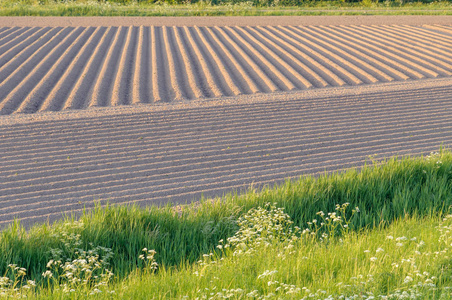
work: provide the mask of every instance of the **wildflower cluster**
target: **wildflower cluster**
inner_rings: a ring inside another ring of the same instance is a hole
[[[83,222],[64,223],[63,229],[59,232],[53,234],[61,243],[60,247],[50,249],[52,258],[46,265],[47,270],[42,273],[43,278],[47,279],[48,284],[52,283],[57,289],[61,289],[65,293],[71,293],[82,287],[89,289],[89,294],[101,293],[104,290],[108,291],[106,287],[114,275],[108,268],[113,255],[112,249],[100,246],[95,246],[89,242],[90,249],[86,250],[82,249],[83,242],[79,233],[78,233],[83,226]]]
[[[0,277],[0,298],[20,298],[25,297],[28,291],[36,286],[35,281],[31,280],[25,280],[26,272],[26,268],[19,267],[15,264],[9,264],[6,272],[3,277]]]
[[[233,255],[250,254],[254,252],[257,247],[267,247],[275,243],[291,244],[298,239],[296,235],[299,231],[299,227],[292,228],[293,221],[291,221],[290,216],[286,214],[282,208],[278,208],[273,204],[268,203],[263,207],[254,208],[238,219],[239,230],[231,237],[227,239],[227,243],[223,246],[223,240],[218,241],[221,243],[217,247],[221,249],[230,247],[235,250]]]
[[[143,248],[142,251],[143,252],[139,257],[144,263],[146,271],[147,270],[153,272],[158,269],[158,264],[155,260],[156,251],[154,250],[148,250],[147,248]]]
[[[322,210],[315,214],[319,216],[320,220],[314,219],[310,222],[307,221],[308,227],[302,231],[302,234],[306,236],[315,236],[319,235],[319,239],[321,242],[325,242],[337,236],[337,235],[342,236],[346,235],[349,232],[351,219],[353,215],[360,212],[359,208],[355,207],[352,211],[351,216],[347,218],[347,214],[346,211],[350,204],[348,203],[341,204],[343,205],[336,204],[335,211],[325,214]]]

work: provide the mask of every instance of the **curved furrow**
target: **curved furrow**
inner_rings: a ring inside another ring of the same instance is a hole
[[[202,44],[202,47],[206,49],[216,66],[217,70],[217,77],[219,78],[223,77],[221,86],[223,90],[227,90],[226,95],[238,95],[242,93],[239,87],[236,83],[232,78],[233,74],[226,66],[217,54],[217,53],[213,48],[211,44],[207,40],[205,36],[198,26],[195,26],[194,28]]]
[[[26,77],[27,72],[22,71],[23,68],[31,67],[42,59],[55,45],[59,43],[58,39],[63,39],[66,32],[72,32],[73,28],[67,28],[63,29],[55,28],[46,33],[41,37],[22,49],[17,53],[8,61],[0,67],[0,102],[6,94],[8,94],[12,87],[20,82],[20,76]],[[15,82],[11,85],[7,85],[6,82]],[[5,92],[5,87],[8,87]]]
[[[133,85],[131,84],[133,81],[132,74],[133,76],[134,60],[136,59],[134,54],[134,50],[136,47],[136,27],[128,27],[124,45],[121,50],[122,52],[120,56],[118,69],[117,74],[112,87],[111,101],[111,105],[115,106],[127,104],[131,104],[131,98]]]
[[[450,26],[436,25],[429,25],[427,24],[422,26],[425,28],[430,29],[432,29],[428,31],[437,36],[440,36],[442,41],[447,41],[450,39],[447,37],[452,34],[452,29]],[[444,34],[445,32],[448,36],[445,36]]]
[[[12,37],[9,41],[5,41],[5,43],[1,44],[0,45],[0,53],[4,53],[14,47],[21,43],[40,30],[44,29],[42,28],[34,27],[30,27],[28,28],[24,28],[25,30],[17,35]]]
[[[127,27],[118,27],[115,36],[106,53],[105,57],[102,62],[102,66],[94,84],[91,96],[89,105],[90,107],[103,106],[110,104],[111,89],[113,88],[113,83],[119,71],[118,68],[118,63],[121,52],[123,48],[123,42],[126,37],[127,31]]]
[[[148,74],[149,54],[148,55],[149,48],[144,49],[146,44],[147,46],[149,42],[145,36],[144,27],[139,25],[136,41],[136,45],[135,50],[133,54],[135,58],[133,68],[132,91],[131,104],[145,103],[149,103],[149,99],[147,95],[149,93],[148,86],[146,78],[148,78]]]
[[[246,66],[242,66],[238,60],[232,54],[220,40],[210,27],[204,27],[205,31],[207,32],[206,37],[214,47],[222,51],[217,50],[220,54],[219,56],[226,60],[227,57],[227,63],[231,71],[238,79],[245,93],[259,93],[260,89],[259,88],[249,74],[249,72],[246,68]]]
[[[391,55],[394,59],[399,61],[418,70],[426,75],[430,77],[437,77],[441,75],[437,72],[445,72],[448,76],[448,71],[441,68],[425,61],[426,60],[419,60],[419,58],[409,53],[410,52],[408,48],[402,50],[396,47],[393,43],[389,42],[384,39],[378,38],[376,34],[370,35],[361,30],[356,29],[352,26],[345,28],[340,26],[336,28],[342,32],[349,36],[359,37],[361,40],[367,42],[368,47],[371,45],[375,47],[380,49],[381,52],[387,55]]]
[[[162,27],[163,35],[163,44],[166,50],[165,52],[167,56],[168,62],[169,71],[170,85],[173,92],[172,100],[177,101],[181,101],[187,99],[183,94],[182,90],[183,86],[180,84],[179,80],[181,80],[180,76],[180,72],[178,72],[175,60],[176,54],[172,51],[176,51],[171,48],[170,41],[170,36],[169,29],[166,25]]]
[[[316,42],[324,48],[337,54],[341,62],[348,61],[360,75],[366,77],[368,81],[375,82],[381,81],[385,82],[389,82],[395,80],[390,75],[382,71],[373,65],[369,64],[371,63],[375,64],[376,60],[369,56],[365,56],[362,60],[357,53],[353,53],[354,49],[350,47],[344,45],[336,46],[331,41],[331,39],[327,42],[309,33],[309,28],[304,28],[303,35],[311,40]],[[371,73],[375,74],[370,77],[367,75]],[[379,77],[380,79],[375,78]],[[345,57],[346,59],[342,58]]]
[[[294,69],[291,64],[285,60],[281,58],[281,54],[284,56],[290,55],[289,53],[279,46],[271,41],[267,39],[261,34],[253,28],[249,27],[244,28],[236,27],[235,29],[240,33],[250,40],[259,47],[263,53],[268,55],[282,67],[281,70],[290,73],[286,75],[290,80],[293,84],[297,84],[297,89],[305,89],[312,88],[313,84],[298,71]],[[295,59],[292,63],[298,63]],[[275,48],[277,49],[275,53]]]
[[[152,85],[151,83],[152,91],[152,98],[154,103],[162,101],[162,98],[160,92],[161,87],[163,84],[163,82],[159,82],[159,62],[162,62],[161,61],[157,56],[157,50],[156,31],[154,26],[151,26],[149,34],[150,34],[151,48],[151,60],[152,58],[151,68],[152,80],[151,78]]]
[[[207,97],[219,97],[223,94],[220,87],[214,78],[214,76],[212,64],[208,64],[203,53],[201,53],[200,45],[195,41],[193,34],[187,26],[183,26],[184,34],[187,38],[188,43],[193,51],[198,63],[200,64],[200,68],[198,68],[201,76],[199,78],[204,79],[203,89]]]
[[[197,26],[193,27],[187,27],[187,32],[190,32],[194,43],[198,45],[202,58],[206,63],[208,65],[211,76],[211,80],[215,82],[215,86],[216,85],[221,96],[232,96],[236,93],[239,94],[240,90],[234,81],[233,81],[229,72],[223,73],[226,69],[224,64],[219,58],[216,52],[212,49],[211,44],[207,42],[203,33]],[[228,87],[228,83],[233,84]]]
[[[337,47],[338,49],[342,49],[351,55],[355,59],[359,59],[368,63],[374,68],[382,71],[374,71],[378,74],[382,73],[382,77],[386,79],[393,78],[397,80],[406,80],[411,78],[405,74],[384,61],[381,56],[380,56],[375,52],[367,50],[367,55],[365,51],[362,51],[366,48],[355,44],[351,44],[346,40],[337,35],[331,35],[325,32],[320,29],[317,31],[310,27],[304,27],[304,34],[309,37],[323,44],[327,47]]]
[[[319,72],[323,72],[330,79],[329,83],[333,86],[342,86],[348,84],[334,72],[329,69],[334,69],[334,66],[325,65],[325,62],[319,57],[311,57],[312,53],[311,49],[307,47],[298,40],[296,39],[296,35],[291,35],[289,31],[286,31],[286,27],[267,27],[267,29],[276,35],[280,36],[289,43],[289,41],[293,48],[290,48],[294,51],[305,60],[315,67]]]
[[[0,27],[0,42],[2,38],[7,35],[12,31],[10,30],[17,30],[21,27]]]
[[[383,48],[374,46],[373,45],[363,41],[361,38],[356,38],[352,35],[339,31],[337,27],[328,26],[324,26],[314,27],[312,26],[309,28],[321,34],[326,34],[332,37],[337,37],[341,38],[341,41],[364,52],[375,57],[394,68],[413,79],[421,79],[427,77],[415,69],[409,64],[403,64],[399,62],[397,58],[391,52],[387,51]]]
[[[343,73],[349,77],[353,82],[354,84],[367,83],[375,83],[380,81],[368,72],[362,68],[350,62],[350,60],[345,59],[341,56],[330,50],[326,47],[318,43],[314,40],[312,40],[312,37],[304,32],[300,32],[300,37],[303,36],[302,42],[304,42],[314,49],[315,48],[336,62],[339,63],[342,69],[340,70],[347,70],[348,73]]]
[[[269,49],[261,49],[260,51],[248,41],[248,39],[242,37],[234,28],[227,26],[220,28],[233,39],[235,43],[239,44],[245,52],[247,52],[250,57],[255,60],[255,63],[261,66],[261,68],[266,74],[273,82],[275,86],[277,86],[279,90],[283,91],[292,90],[296,88],[296,87],[285,74],[283,74],[277,66],[266,58],[265,55]]]
[[[197,75],[195,71],[195,64],[190,58],[189,51],[186,44],[183,39],[182,35],[178,27],[173,26],[173,30],[175,37],[177,46],[181,53],[183,63],[185,66],[186,76],[190,90],[190,98],[203,98],[204,95],[201,89],[201,84]]]
[[[57,58],[49,60],[49,65],[52,65],[50,69],[41,71],[36,77],[29,79],[39,81],[27,94],[16,100],[17,102],[21,103],[20,106],[14,109],[16,112],[23,113],[33,113],[40,109],[48,95],[65,73],[69,68],[70,64],[73,62],[75,57],[86,44],[87,40],[93,36],[93,33],[98,29],[91,28],[87,28],[69,45],[65,47],[65,51],[63,53],[59,53]],[[36,78],[39,76],[40,79]]]
[[[432,35],[424,34],[422,28],[415,30],[409,30],[412,28],[408,28],[400,26],[383,26],[384,32],[400,42],[405,41],[410,45],[414,45],[418,48],[422,50],[424,48],[433,50],[446,55],[446,59],[449,60],[451,59],[450,54],[450,48],[452,45],[452,41],[448,43],[441,42],[441,41],[433,37]],[[372,25],[372,29],[374,28]]]
[[[60,100],[70,98],[70,93],[81,80],[80,76],[83,76],[83,70],[89,60],[93,54],[95,49],[105,32],[102,27],[97,27],[91,34],[86,42],[85,41],[76,55],[70,62],[68,66],[64,66],[63,74],[58,74],[56,79],[49,81],[51,82],[55,82],[53,88],[47,86],[42,92],[44,93],[48,92],[48,93],[39,110],[42,111],[60,111],[64,106],[73,105],[66,102],[69,100]],[[44,95],[40,96],[44,98]]]
[[[21,52],[32,44],[36,42],[38,39],[41,40],[44,38],[46,32],[50,32],[48,31],[52,29],[48,27],[46,28],[42,28],[33,33],[32,35],[27,37],[26,39],[21,41],[6,51],[2,51],[0,55],[0,73],[3,68],[3,66],[9,62]],[[44,33],[44,36],[41,34]]]
[[[9,114],[15,111],[19,107],[31,90],[36,84],[36,79],[42,78],[53,65],[53,62],[64,53],[64,52],[75,40],[81,36],[84,29],[80,28],[76,28],[69,34],[61,40],[58,44],[54,45],[53,49],[46,53],[40,60],[34,59],[36,57],[31,56],[30,66],[24,64],[18,71],[17,77],[24,75],[7,96],[3,98],[0,104],[0,114]],[[12,85],[14,81],[12,74],[9,80],[4,84]]]
[[[273,47],[279,51],[278,55],[285,57],[287,62],[296,64],[300,68],[302,73],[306,74],[307,80],[311,81],[313,87],[325,87],[329,85],[328,82],[323,79],[321,75],[321,70],[316,69],[315,64],[309,66],[303,62],[303,59],[299,59],[293,55],[298,55],[303,58],[306,55],[300,51],[289,43],[266,28],[267,27],[258,26],[256,28],[250,27],[246,28],[250,30],[259,37],[265,42]]]
[[[169,49],[167,44],[166,46],[164,32],[162,27],[154,27],[154,32],[153,40],[155,41],[156,57],[156,64],[157,70],[155,74],[155,79],[158,84],[160,99],[159,101],[165,103],[171,102],[177,95],[178,87],[175,91],[173,88],[172,76],[169,59],[171,58],[170,47]]]
[[[234,41],[225,31],[222,27],[214,26],[216,27],[211,28],[213,33],[215,33],[217,37],[231,52],[237,58],[241,65],[246,65],[246,67],[250,73],[249,73],[253,80],[259,87],[260,91],[266,92],[270,91],[273,92],[278,90],[278,88],[273,81],[262,69],[258,64],[256,64],[252,58],[240,47]]]
[[[106,56],[105,54],[108,50],[115,37],[120,31],[110,26],[103,34],[101,39],[97,44],[88,61],[84,66],[78,79],[70,90],[64,105],[63,104],[63,109],[79,109],[87,107],[90,102],[89,98],[91,97],[94,88],[100,74],[101,68],[104,63]]]
[[[295,37],[306,49],[311,55],[311,56],[315,56],[318,60],[322,61],[332,69],[341,74],[344,81],[350,84],[358,85],[363,83],[363,81],[353,74],[347,69],[352,69],[348,63],[342,66],[328,58],[329,57],[339,62],[345,62],[341,58],[330,51],[319,45],[311,41],[303,36],[303,32],[296,27],[289,26],[289,28],[278,26],[278,29],[287,33],[290,32],[288,28],[292,29],[292,32],[297,32],[297,35]],[[375,79],[369,73],[367,76],[368,80],[372,81]]]
[[[8,42],[9,41],[17,35],[26,30],[27,27],[15,27],[7,29],[3,32],[0,33],[0,45],[1,45]]]
[[[410,54],[409,58],[413,60],[417,60],[419,63],[424,64],[432,68],[436,68],[441,71],[448,76],[452,75],[452,73],[449,71],[452,67],[450,63],[444,61],[451,61],[451,57],[449,57],[439,54],[438,48],[433,51],[427,50],[427,46],[420,47],[413,44],[415,43],[411,43],[406,47],[406,43],[402,43],[403,37],[397,35],[397,38],[391,37],[392,35],[386,31],[382,31],[374,29],[370,30],[363,28],[359,27],[359,32],[365,32],[368,34],[365,36],[379,37],[381,38],[376,39],[385,44],[390,45],[405,55]],[[408,42],[413,39],[405,39],[405,42]]]

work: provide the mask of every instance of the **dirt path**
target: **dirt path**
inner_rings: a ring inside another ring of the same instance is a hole
[[[284,26],[318,26],[322,25],[326,26],[333,25],[413,25],[417,26],[427,24],[431,24],[452,25],[452,16],[417,16],[414,15],[410,16],[269,16],[257,17],[253,16],[243,17],[0,17],[0,27],[20,26],[18,27],[30,26],[137,26],[229,26],[275,26],[279,25]]]

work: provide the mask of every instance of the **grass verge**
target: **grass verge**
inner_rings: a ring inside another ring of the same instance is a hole
[[[364,295],[363,291],[381,295],[395,295],[404,291],[433,296],[446,295],[449,285],[449,237],[448,220],[441,221],[452,202],[452,153],[448,150],[423,158],[389,159],[355,170],[312,178],[304,177],[273,188],[268,187],[260,191],[250,190],[246,195],[229,195],[215,201],[203,201],[198,205],[189,206],[179,213],[172,208],[107,207],[85,212],[79,220],[68,219],[51,225],[45,223],[26,230],[16,222],[0,233],[0,274],[4,274],[0,287],[4,293],[21,293],[31,296],[55,298],[90,296],[105,297],[107,291],[116,291],[110,297],[132,297],[145,298],[151,294],[139,292],[138,286],[155,293],[151,298],[211,297],[218,292],[231,293],[233,299],[244,297],[248,294],[256,298],[273,293],[292,289],[298,298],[306,288],[319,298],[326,299],[328,295]],[[420,261],[410,259],[421,239],[430,246]],[[412,290],[412,284],[418,284],[416,269],[421,272],[424,287]],[[392,245],[386,238],[390,231],[393,237],[404,237]],[[430,283],[441,286],[442,292],[435,295]],[[221,239],[231,246],[226,250],[217,247]],[[377,283],[366,283],[369,275],[378,276]],[[268,203],[274,203],[284,211],[269,207],[262,209]],[[401,265],[409,260],[402,273],[393,263]],[[352,285],[350,279],[359,275],[365,276]],[[377,255],[377,248],[383,248],[385,257]],[[254,226],[248,220],[255,220],[265,225]],[[355,210],[336,206],[344,203]],[[318,212],[332,212],[336,215],[323,215]],[[339,289],[341,281],[348,290]],[[215,285],[218,291],[207,291]],[[273,212],[266,220],[266,212]],[[444,242],[437,242],[443,234]],[[303,228],[298,233],[296,227]]]
[[[234,2],[228,2],[221,4],[212,4],[212,2],[200,1],[196,3],[176,4],[170,4],[166,2],[149,3],[137,2],[120,3],[103,1],[87,1],[83,0],[73,1],[42,1],[26,0],[22,1],[0,0],[0,16],[294,16],[317,15],[452,15],[452,3],[448,1],[435,1],[430,3],[395,1],[376,2],[368,0],[355,3],[348,3],[340,1],[322,1],[302,2],[297,6],[283,6],[279,5],[265,6],[255,6],[252,1]]]

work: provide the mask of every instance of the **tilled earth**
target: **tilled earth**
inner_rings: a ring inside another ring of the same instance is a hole
[[[234,191],[276,183],[305,174],[315,174],[362,165],[369,156],[380,158],[396,155],[429,153],[451,143],[452,69],[452,25],[424,23],[420,17],[418,23],[396,24],[352,24],[298,25],[294,24],[197,26],[192,24],[173,26],[144,25],[134,26],[54,26],[9,26],[0,27],[0,193],[0,226],[5,226],[17,217],[26,225],[61,218],[62,213],[79,213],[85,207],[93,207],[95,201],[123,204],[136,203],[142,205],[192,202],[203,196],[211,197]]]

